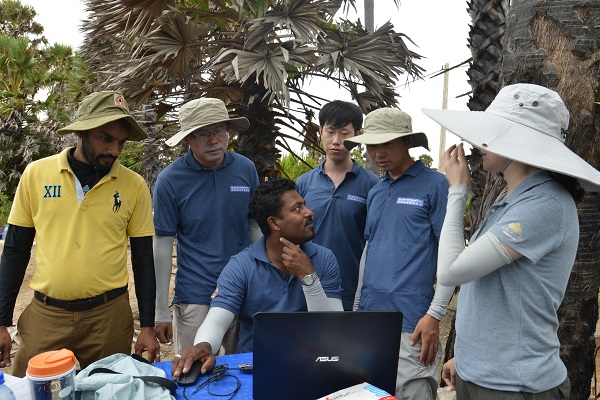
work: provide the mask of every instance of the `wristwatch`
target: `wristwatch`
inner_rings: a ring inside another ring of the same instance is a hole
[[[302,285],[307,286],[309,286],[313,284],[318,278],[316,272],[314,272],[308,275],[305,275],[301,281]]]

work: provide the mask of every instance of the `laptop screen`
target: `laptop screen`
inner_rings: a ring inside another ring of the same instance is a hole
[[[258,313],[254,316],[253,345],[253,388],[255,400],[281,399],[296,400],[316,399],[337,391],[363,382],[367,382],[394,395],[402,324],[402,313],[392,311],[373,311],[369,312],[272,312]]]

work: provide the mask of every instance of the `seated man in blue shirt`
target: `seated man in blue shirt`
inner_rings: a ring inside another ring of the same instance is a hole
[[[188,372],[194,360],[202,360],[201,374],[211,370],[215,363],[214,353],[218,351],[224,334],[237,314],[240,322],[239,352],[251,352],[253,319],[254,313],[269,311],[342,311],[341,292],[341,281],[337,262],[332,252],[324,247],[308,242],[314,237],[313,212],[305,206],[304,200],[295,190],[295,183],[288,179],[275,179],[259,185],[250,200],[250,211],[255,218],[264,236],[258,241],[231,258],[219,276],[208,315],[198,330],[192,347],[185,348],[172,362],[173,378]]]

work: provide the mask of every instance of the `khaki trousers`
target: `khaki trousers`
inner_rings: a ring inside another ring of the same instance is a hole
[[[20,344],[13,363],[13,376],[24,377],[29,359],[36,355],[44,352],[66,348],[74,352],[82,370],[93,362],[116,353],[131,354],[133,334],[133,321],[128,292],[104,304],[89,310],[77,312],[68,311],[60,308],[49,306],[35,299],[28,305],[21,315],[17,323],[20,339]]]

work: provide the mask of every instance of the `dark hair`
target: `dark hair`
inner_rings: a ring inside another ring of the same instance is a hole
[[[268,218],[272,216],[281,217],[281,213],[282,203],[281,198],[285,192],[296,189],[296,184],[292,180],[284,178],[279,178],[267,181],[259,185],[254,192],[250,200],[250,213],[255,219],[265,237],[268,237],[271,232],[268,222]]]
[[[360,108],[356,104],[349,102],[339,100],[335,100],[324,105],[319,112],[319,123],[322,128],[327,124],[331,125],[333,128],[338,129],[343,127],[351,122],[355,133],[362,128],[363,118],[363,114]]]
[[[585,193],[584,189],[580,185],[576,178],[551,171],[548,171],[550,175],[568,191],[571,195],[575,201],[580,201],[583,197]]]

